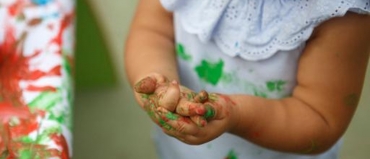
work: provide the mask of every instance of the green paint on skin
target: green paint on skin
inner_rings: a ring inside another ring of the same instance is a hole
[[[282,91],[284,86],[287,82],[282,80],[279,80],[275,81],[268,81],[266,84],[267,87],[270,92],[276,91],[280,91],[278,92]]]
[[[206,119],[209,119],[214,117],[215,115],[215,111],[212,106],[207,104],[206,106],[205,104],[206,109],[206,113],[202,116]]]
[[[228,153],[228,155],[224,158],[227,159],[238,159],[236,152],[234,150],[230,150]]]
[[[218,98],[217,94],[209,94],[209,100],[213,102],[217,101],[218,99]]]
[[[155,116],[155,113],[152,111],[147,111],[148,116],[152,118],[156,117]]]
[[[150,96],[147,94],[141,94],[141,98],[145,99],[149,99]]]
[[[192,93],[188,93],[187,95],[187,99],[190,101],[194,98],[194,94]]]
[[[313,152],[318,149],[318,146],[316,142],[312,140],[311,139],[311,144],[310,148],[301,152],[301,153],[306,154],[312,153]]]
[[[192,59],[191,55],[187,54],[185,51],[185,49],[183,45],[179,43],[176,45],[176,52],[177,56],[186,61],[190,61]]]
[[[213,85],[217,85],[217,84],[220,80],[223,74],[224,61],[220,60],[219,61],[219,62],[214,63],[204,60],[202,60],[200,66],[199,64],[196,68],[195,66],[195,71],[196,71],[200,79],[204,80],[204,81]]]
[[[356,94],[354,93],[349,95],[344,98],[344,102],[346,106],[357,106],[359,100],[359,96]]]
[[[171,130],[173,128],[171,126],[166,123],[167,122],[162,119],[159,119],[159,123],[161,126],[163,128],[167,130]]]
[[[178,118],[178,116],[171,112],[169,112],[166,114],[166,118],[170,120],[177,120]]]

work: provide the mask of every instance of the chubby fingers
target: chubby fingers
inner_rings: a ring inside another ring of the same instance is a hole
[[[181,94],[179,85],[177,81],[172,81],[168,86],[164,93],[160,93],[159,98],[159,106],[160,106],[170,111],[170,112],[174,112],[178,104],[180,97]]]
[[[187,116],[196,124],[201,127],[203,127],[207,124],[207,120],[202,116],[205,115],[207,111],[206,107],[201,103],[197,103],[191,102],[183,98],[181,99],[180,99],[179,103],[176,108],[176,113],[182,116]]]
[[[208,99],[208,93],[204,90],[200,91],[194,98],[194,102],[201,103],[203,103],[207,101]]]
[[[194,123],[187,117],[184,117],[177,114],[171,112],[161,107],[158,107],[157,110],[158,115],[160,116],[162,120],[166,122],[166,125],[170,126],[172,128],[171,130],[167,130],[167,132],[164,130],[166,133],[172,136],[177,136],[192,135],[196,135],[200,130],[198,126]]]
[[[178,113],[180,115],[185,116],[204,115],[206,113],[206,109],[202,103],[197,103],[186,100],[188,99],[181,98],[176,108],[176,113]]]

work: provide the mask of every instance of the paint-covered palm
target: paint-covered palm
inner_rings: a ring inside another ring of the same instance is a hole
[[[202,144],[212,140],[216,138],[226,132],[230,130],[235,126],[238,120],[238,108],[235,102],[233,101],[226,95],[212,93],[208,95],[208,99],[202,103],[201,103],[205,109],[201,118],[206,120],[207,124],[200,126],[194,122],[190,122],[189,118],[185,116],[178,112],[173,113],[165,109],[160,107],[156,109],[157,113],[165,126],[171,129],[164,129],[165,133],[178,139],[188,144]],[[179,103],[177,108],[190,109],[188,104]]]
[[[163,108],[172,113],[178,114],[188,118],[200,126],[203,126],[207,124],[206,119],[202,116],[206,113],[207,108],[203,104],[208,98],[208,93],[204,91],[197,93],[183,86],[179,85],[177,81],[170,81],[165,77],[161,75],[157,74],[153,74],[139,81],[135,86],[136,96],[138,100],[140,105],[144,108],[156,123],[163,127],[163,123],[165,119],[160,119],[156,114],[158,108]],[[181,105],[181,107],[178,106]]]
[[[170,81],[160,75],[156,74],[143,79],[135,85],[136,96],[138,99],[140,104],[147,112],[154,122],[163,128],[164,132],[186,143],[193,144],[200,144],[211,140],[226,132],[232,126],[233,114],[235,111],[235,104],[228,96],[214,93],[210,94],[204,91],[197,93],[186,87],[180,85],[175,81]]]

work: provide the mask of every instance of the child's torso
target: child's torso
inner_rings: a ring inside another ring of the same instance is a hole
[[[305,44],[302,43],[298,48],[290,51],[282,51],[267,59],[258,61],[251,61],[245,60],[239,57],[231,57],[221,52],[214,42],[202,43],[197,36],[186,32],[175,18],[175,22],[176,44],[180,76],[182,84],[196,91],[204,89],[210,92],[214,92],[230,94],[245,94],[269,98],[281,98],[290,96],[296,84],[296,77],[298,61]],[[160,156],[164,159],[191,159],[195,158],[204,159],[292,159],[333,159],[337,158],[338,144],[329,151],[319,156],[301,156],[285,153],[276,152],[260,147],[240,138],[230,134],[225,134],[210,142],[199,146],[190,146],[165,135],[159,129],[155,137]]]

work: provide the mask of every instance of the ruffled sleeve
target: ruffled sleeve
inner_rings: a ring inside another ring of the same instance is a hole
[[[169,11],[173,11],[180,20],[182,27],[188,32],[197,35],[201,41],[205,42],[213,40],[220,49],[226,54],[233,56],[239,56],[247,60],[251,60],[255,61],[265,59],[270,57],[279,51],[290,50],[295,49],[307,40],[311,35],[315,27],[324,21],[334,17],[338,17],[342,16],[349,11],[361,14],[369,14],[370,10],[370,0],[293,0],[161,0],[162,5]]]

